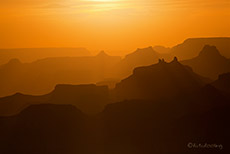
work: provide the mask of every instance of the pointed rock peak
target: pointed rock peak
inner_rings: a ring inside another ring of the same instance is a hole
[[[109,56],[107,53],[106,54],[104,50],[103,50],[97,54],[98,57],[102,57]]]
[[[178,58],[176,57],[174,57],[173,62],[178,62]]]
[[[208,57],[221,56],[221,55],[218,50],[215,46],[205,45],[201,52],[200,52],[199,56],[201,57],[205,56],[203,57]]]
[[[12,67],[19,66],[22,64],[19,59],[14,58],[16,59],[11,59],[9,62],[4,65],[4,66],[8,67]]]
[[[11,64],[20,64],[21,63],[19,59],[15,58],[13,59],[12,59],[8,62]]]
[[[175,56],[174,59],[169,63],[180,65],[182,65],[178,60],[177,56],[176,58]]]
[[[25,96],[24,95],[24,94],[18,92],[13,95],[15,97]]]
[[[157,56],[158,54],[153,48],[152,46],[145,48],[139,48],[134,52],[126,56],[133,55],[141,55],[139,54],[143,55],[147,55],[145,54],[149,55],[153,55]]]
[[[153,47],[149,46],[151,47],[143,48],[139,48],[135,51],[127,55],[126,54],[126,58],[138,58],[143,57],[141,58],[146,57],[150,57],[155,56],[153,57],[158,57],[158,53],[154,50],[153,51]]]
[[[179,63],[178,60],[177,56],[176,58],[175,56],[174,59],[170,62],[167,64],[174,63]],[[167,63],[164,59],[164,58],[160,59],[157,61],[160,63]]]
[[[154,47],[150,46],[146,48],[149,49],[153,50],[153,48]]]

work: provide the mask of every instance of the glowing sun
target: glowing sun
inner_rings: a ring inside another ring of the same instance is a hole
[[[121,0],[88,0],[88,1],[101,2],[116,2]]]

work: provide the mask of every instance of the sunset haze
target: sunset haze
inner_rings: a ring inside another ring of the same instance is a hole
[[[8,0],[0,2],[0,48],[12,48],[69,47],[85,47],[91,50],[102,50],[115,51],[114,54],[120,55],[124,52],[131,51],[139,47],[144,47],[152,45],[164,45],[170,47],[181,42],[187,38],[196,37],[221,37],[230,36],[230,0],[32,0]]]

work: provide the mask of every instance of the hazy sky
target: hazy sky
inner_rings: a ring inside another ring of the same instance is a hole
[[[153,45],[160,45],[171,46],[184,40],[189,37],[203,37],[230,36],[230,0],[0,0],[0,48],[42,47],[85,47],[91,49],[120,50],[132,50],[138,47],[143,47]]]

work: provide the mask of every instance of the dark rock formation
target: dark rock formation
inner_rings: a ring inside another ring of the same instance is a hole
[[[193,68],[194,72],[195,72],[201,75],[215,80],[216,79],[217,79],[219,75],[230,71],[230,60],[221,55],[215,46],[206,45],[201,51],[199,55],[198,56],[194,58],[189,60],[181,61],[182,64],[187,65]]]

